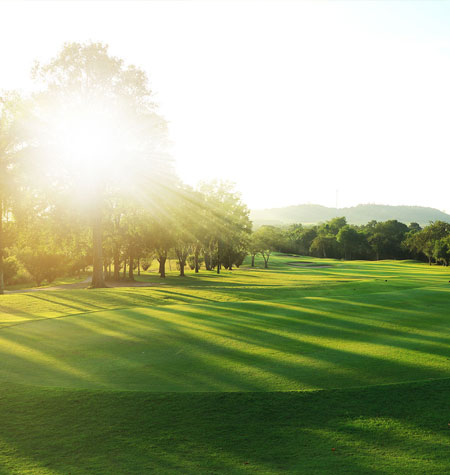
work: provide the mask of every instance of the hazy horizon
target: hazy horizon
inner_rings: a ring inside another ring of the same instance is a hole
[[[111,53],[146,70],[162,113],[169,122],[172,150],[179,176],[188,184],[215,178],[234,181],[251,209],[273,208],[306,203],[334,207],[339,189],[338,208],[370,203],[430,207],[450,211],[450,197],[438,178],[446,179],[449,169],[450,146],[447,136],[450,125],[450,4],[441,2],[210,2],[187,1],[179,2],[13,2],[1,1],[0,12],[4,20],[0,35],[4,50],[0,89],[18,88],[27,91],[30,86],[30,70],[35,60],[45,61],[56,55],[66,41],[101,41],[109,45]]]
[[[346,206],[339,206],[337,207],[332,205],[328,206],[317,203],[304,202],[306,203],[296,203],[284,206],[270,206],[262,208],[251,208],[251,210],[255,211],[257,210],[274,209],[290,207],[305,206],[323,206],[330,209],[335,209],[339,210],[344,209],[351,208],[359,206],[385,206],[402,207],[423,208],[427,208],[436,209],[442,212],[447,213],[445,210],[437,208],[418,205],[411,205],[407,204],[403,205],[395,205],[380,203],[358,203],[354,205]]]

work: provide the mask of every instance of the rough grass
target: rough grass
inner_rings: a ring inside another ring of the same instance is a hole
[[[413,262],[356,262],[324,261],[333,267],[315,268],[289,266],[295,257],[273,256],[270,270],[244,268],[219,275],[204,272],[181,279],[173,272],[162,287],[53,291],[5,295],[0,300],[0,473],[225,473],[449,473],[450,371],[450,271]],[[153,273],[147,273],[140,280],[160,282]]]

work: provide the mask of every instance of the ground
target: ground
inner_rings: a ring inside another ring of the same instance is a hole
[[[450,441],[450,273],[446,268],[407,261],[349,262],[273,255],[268,269],[244,267],[218,275],[204,271],[180,279],[173,270],[163,284],[154,271],[138,278],[152,287],[125,287],[95,290],[66,288],[3,295],[0,301],[0,473],[242,473],[445,473],[450,471],[449,445]]]

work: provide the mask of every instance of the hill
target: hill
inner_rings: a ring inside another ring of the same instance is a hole
[[[425,225],[432,221],[440,220],[450,222],[450,215],[434,208],[415,206],[395,206],[371,204],[361,204],[353,207],[343,208],[331,208],[319,205],[311,204],[304,204],[280,208],[276,208],[257,210],[252,210],[250,215],[252,220],[256,226],[265,224],[276,225],[296,223],[313,224],[329,220],[338,216],[345,216],[350,224],[364,224],[372,220],[383,221],[394,219],[407,224],[414,222]]]

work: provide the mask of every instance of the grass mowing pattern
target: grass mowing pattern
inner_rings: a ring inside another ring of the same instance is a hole
[[[450,469],[449,445],[450,399],[450,325],[448,273],[446,269],[405,262],[328,262],[334,267],[309,269],[285,265],[294,258],[276,256],[271,270],[240,270],[218,276],[206,273],[183,280],[170,275],[167,286],[157,288],[54,291],[3,296],[0,334],[1,378],[0,469],[5,473],[141,473],[149,471],[195,473],[251,472],[356,473],[447,473]],[[433,381],[381,386],[368,385],[428,379]],[[284,390],[326,388],[326,391],[279,392]],[[156,280],[153,275],[141,279]]]

